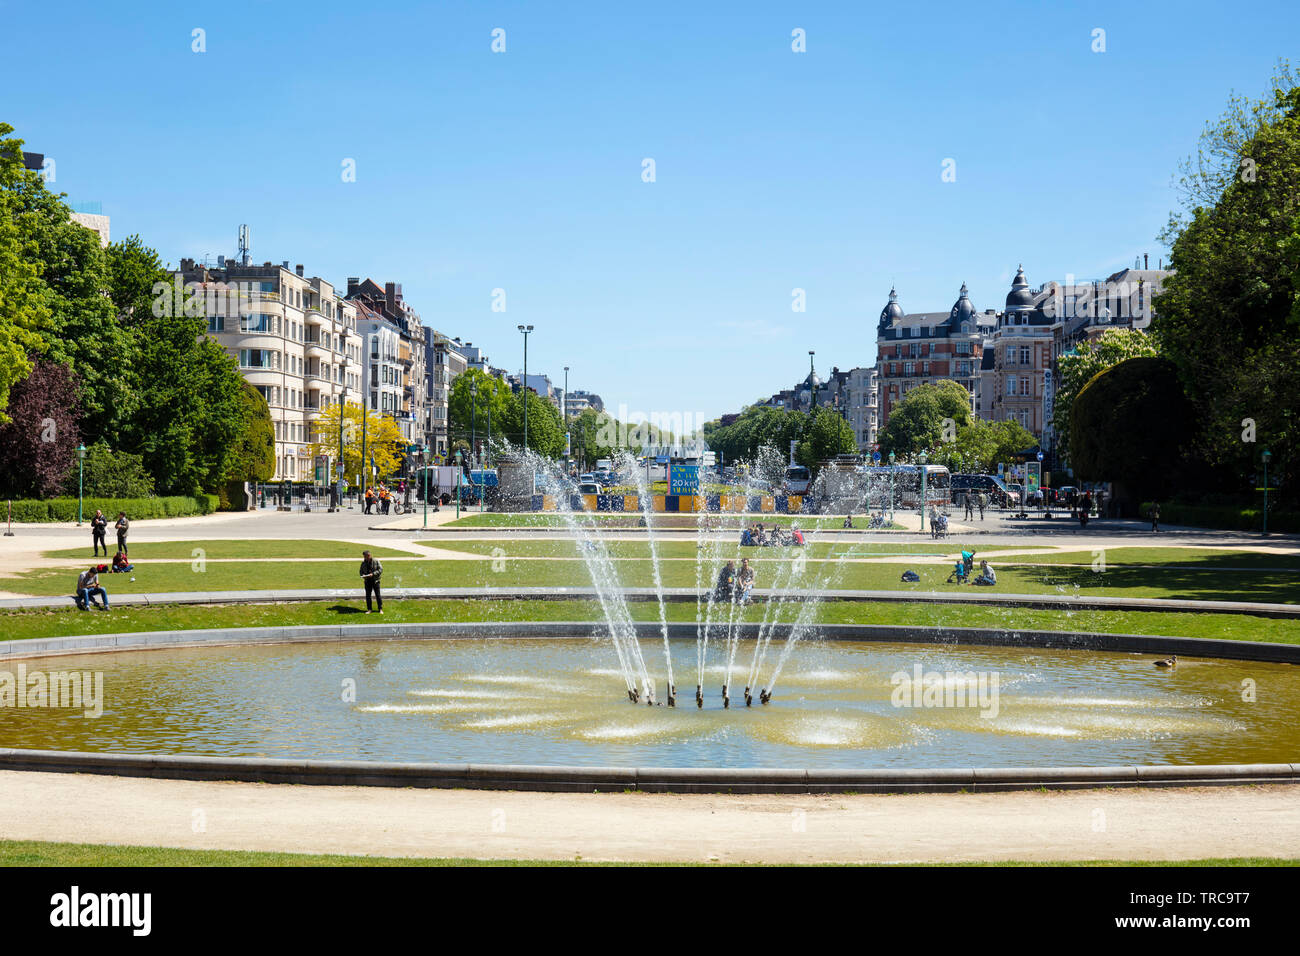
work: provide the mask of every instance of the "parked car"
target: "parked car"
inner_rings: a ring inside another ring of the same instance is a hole
[[[588,482],[584,481],[579,483],[578,488],[578,493],[585,495],[589,494],[594,495],[602,493],[602,486],[597,482]]]

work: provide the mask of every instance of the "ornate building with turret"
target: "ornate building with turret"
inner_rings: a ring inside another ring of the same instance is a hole
[[[945,380],[956,381],[971,392],[971,414],[978,414],[981,404],[981,370],[985,341],[996,329],[997,315],[993,310],[978,312],[964,282],[957,300],[948,312],[905,313],[893,288],[880,315],[877,332],[876,388],[878,397],[879,427],[883,429],[891,411],[911,389],[923,384],[933,384]]]

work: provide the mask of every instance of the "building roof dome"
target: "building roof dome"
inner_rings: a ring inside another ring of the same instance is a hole
[[[879,322],[881,326],[889,325],[896,321],[900,321],[904,318],[904,313],[901,307],[898,303],[898,298],[895,289],[891,287],[888,303],[884,308],[881,313]]]
[[[967,285],[963,282],[960,291],[959,298],[953,306],[950,312],[949,321],[954,327],[958,327],[974,318],[976,310],[968,295]]]
[[[1023,310],[1032,309],[1034,302],[1034,298],[1021,266],[1018,270],[1013,282],[1012,287],[1006,298],[1006,310]]]
[[[802,384],[809,389],[816,388],[821,388],[823,384],[822,380],[816,375],[815,371],[811,371]]]

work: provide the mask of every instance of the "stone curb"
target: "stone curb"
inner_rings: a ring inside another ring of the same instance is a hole
[[[346,641],[559,638],[592,638],[606,633],[604,622],[518,622],[514,621],[382,623],[372,618],[373,623],[346,625],[228,628],[35,638],[0,642],[0,660],[178,647]],[[961,644],[1151,654],[1300,664],[1300,645],[1216,639],[1104,633],[890,625],[812,624],[805,626],[806,636],[812,639],[955,645]],[[696,623],[674,622],[667,625],[670,638],[693,639],[697,636]],[[649,621],[634,624],[640,637],[652,638],[661,634],[659,622]],[[736,623],[736,632],[741,639],[755,638],[761,626],[758,622]]]
[[[226,781],[325,786],[358,786],[561,792],[620,792],[768,794],[773,793],[909,793],[1007,791],[1020,790],[1284,784],[1300,784],[1300,764],[1172,766],[831,770],[678,768],[631,768],[408,763],[120,754],[0,749],[0,771],[56,772],[202,781]]]
[[[804,592],[825,601],[955,604],[1075,611],[1127,610],[1172,613],[1246,614],[1275,618],[1300,618],[1300,604],[1108,597],[1084,598],[1062,598],[1046,595],[926,591],[820,589]],[[126,594],[112,597],[112,607],[134,606],[312,602],[317,601],[360,601],[362,597],[357,588],[339,589],[296,589],[201,592],[164,592],[156,594]],[[589,587],[537,587],[533,588],[388,588],[383,594],[390,599],[517,600],[594,600],[598,591]],[[0,610],[71,607],[72,595],[49,597],[0,599]],[[674,603],[695,602],[699,593],[686,587],[663,589],[664,601]],[[658,599],[654,588],[623,588],[622,593],[629,601],[648,601]],[[768,598],[774,593],[769,589],[755,588],[755,598]]]

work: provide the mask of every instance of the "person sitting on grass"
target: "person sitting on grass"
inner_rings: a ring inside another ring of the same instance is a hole
[[[750,594],[755,582],[755,573],[749,562],[749,558],[743,558],[737,581],[739,604],[750,604]]]
[[[970,583],[977,585],[991,586],[997,584],[996,575],[993,569],[986,560],[981,560],[981,574]]]
[[[113,558],[111,571],[114,573],[126,573],[133,570],[133,566],[129,561],[125,553],[118,551]]]
[[[850,512],[845,518],[842,527],[845,529],[853,529],[853,516]]]
[[[77,583],[77,605],[80,610],[88,610],[92,605],[103,611],[109,611],[108,600],[106,590],[99,584],[97,567],[93,566],[79,575]],[[96,605],[94,598],[98,594],[102,603]]]
[[[736,571],[734,561],[729,561],[721,570],[715,588],[714,601],[730,600],[733,598],[736,578]]]

